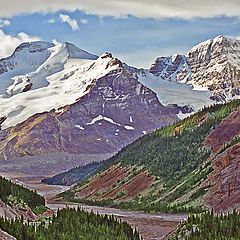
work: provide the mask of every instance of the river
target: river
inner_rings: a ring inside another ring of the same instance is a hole
[[[136,227],[139,232],[142,236],[144,240],[158,240],[167,239],[170,234],[175,231],[177,227],[182,220],[186,219],[186,215],[182,214],[170,214],[162,213],[154,214],[146,213],[138,211],[130,211],[113,208],[93,206],[86,205],[80,204],[68,204],[55,202],[53,197],[57,194],[70,188],[65,186],[46,185],[41,183],[42,178],[24,174],[4,172],[0,172],[0,175],[11,179],[17,183],[25,186],[30,189],[35,190],[46,198],[47,206],[51,209],[55,211],[66,207],[73,207],[75,208],[79,206],[88,211],[92,211],[96,213],[102,214],[113,215],[121,219],[126,221],[134,227]]]

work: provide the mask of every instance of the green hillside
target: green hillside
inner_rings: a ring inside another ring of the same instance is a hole
[[[202,204],[196,201],[207,192],[207,188],[200,188],[200,184],[208,175],[212,171],[211,162],[207,161],[211,154],[210,148],[204,145],[203,141],[209,133],[213,130],[232,112],[239,109],[240,104],[240,100],[236,100],[223,105],[217,105],[207,108],[196,114],[167,127],[164,127],[150,134],[144,136],[124,148],[117,154],[101,166],[98,174],[70,190],[63,195],[65,199],[90,203],[93,204],[110,205],[133,209],[149,211],[159,211],[169,209],[170,205],[176,212],[176,203],[179,209],[184,211],[188,208],[196,207],[197,212]],[[98,197],[92,195],[85,197],[75,197],[75,193],[79,192],[83,189],[87,189],[93,179],[96,180],[97,176],[107,174],[111,166],[120,166],[132,169],[132,173],[128,175],[133,177],[141,172],[146,171],[151,175],[155,177],[155,181],[147,191],[140,193],[132,199],[123,200],[122,195],[119,194],[119,197],[111,198],[106,197],[110,188],[118,189],[122,181],[124,185],[133,178],[118,179],[117,184],[114,184],[107,189],[97,190]],[[231,144],[225,144],[223,150],[231,146]],[[189,191],[196,189],[193,193],[189,195]],[[181,198],[181,201],[176,201]]]
[[[32,191],[10,181],[0,176],[0,199],[7,204],[11,205],[15,205],[19,204],[23,206],[26,204],[32,209],[33,209],[39,206],[45,206],[45,199],[34,191]]]
[[[239,229],[240,221],[240,214],[235,211],[231,213],[214,215],[213,212],[207,212],[203,214],[195,215],[189,215],[187,220],[181,224],[176,233],[175,236],[172,236],[171,240],[179,240],[183,239],[194,240],[210,240],[223,239],[240,240],[240,227]]]

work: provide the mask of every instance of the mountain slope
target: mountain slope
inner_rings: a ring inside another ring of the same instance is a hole
[[[92,55],[75,50],[73,45],[63,44],[50,48],[53,52],[43,64],[32,74],[30,78],[40,82],[44,79],[49,83],[46,87],[38,84],[38,88],[14,95],[8,98],[2,98],[1,113],[7,118],[3,120],[2,128],[13,125],[17,125],[1,131],[0,154],[2,159],[15,158],[21,156],[34,155],[55,152],[65,152],[73,154],[113,153],[120,149],[140,136],[157,128],[175,121],[181,108],[176,106],[164,106],[159,102],[155,93],[140,83],[136,77],[124,67],[120,60],[107,53],[94,60]],[[59,66],[63,66],[63,70],[59,70]],[[52,74],[55,70],[59,72]]]
[[[0,239],[3,240],[16,240],[16,238],[12,236],[11,236],[7,233],[2,231],[1,229],[0,231]]]
[[[220,37],[210,42],[211,49],[206,53],[205,42],[194,48],[185,56],[177,55],[167,58],[159,58],[150,70],[137,69],[124,64],[118,59],[113,57],[109,52],[98,57],[84,51],[69,43],[56,44],[41,42],[27,43],[20,45],[16,50],[13,55],[8,58],[0,60],[1,64],[5,67],[0,75],[0,83],[5,91],[0,96],[0,123],[3,130],[0,134],[0,159],[14,159],[18,157],[42,155],[56,153],[59,157],[61,153],[78,154],[112,154],[141,136],[163,126],[174,122],[179,118],[183,118],[191,114],[192,110],[196,111],[215,102],[220,99],[212,96],[212,90],[204,84],[200,85],[207,91],[200,91],[195,79],[204,79],[210,83],[209,78],[202,74],[214,68],[219,69],[222,75],[221,66],[237,64],[238,50],[238,41]],[[223,62],[220,52],[226,52],[228,58]],[[198,69],[200,73],[194,71],[194,66]],[[151,89],[157,90],[157,96]],[[194,76],[198,73],[199,77]]]
[[[141,82],[152,89],[157,93],[160,100],[163,104],[172,104],[177,102],[179,106],[188,104],[196,111],[200,110],[203,106],[207,106],[216,102],[224,102],[229,99],[239,98],[240,64],[240,41],[222,36],[217,36],[216,38],[210,39],[195,46],[185,55],[175,55],[168,57],[160,57],[156,59],[149,70],[143,70],[137,73]]]
[[[49,112],[34,115],[24,122],[1,132],[1,145],[3,150],[2,155],[6,158],[17,156],[23,156],[27,153],[32,155],[52,151],[63,151],[71,153],[106,153],[113,152],[137,138],[139,136],[156,128],[174,121],[179,110],[171,107],[162,106],[157,99],[156,95],[150,90],[142,85],[126,71],[120,68],[99,79],[87,90],[90,92],[81,98],[75,103],[57,110],[53,110]]]
[[[24,219],[36,220],[36,216],[33,212],[36,208],[45,206],[45,199],[41,196],[35,192],[25,188],[22,186],[16,184],[0,176],[0,217],[11,219],[20,218],[22,215]]]
[[[214,106],[192,116],[169,127],[164,127],[139,139],[122,150],[108,161],[102,169],[100,173],[88,179],[87,183],[81,184],[73,188],[65,194],[65,198],[69,198],[78,201],[105,204],[118,205],[135,209],[161,211],[177,203],[178,208],[189,207],[207,206],[214,208],[215,211],[232,209],[239,206],[238,167],[239,124],[235,116],[239,114],[239,107],[240,101],[236,100],[225,105]],[[216,151],[215,145],[211,145],[209,139],[211,139],[214,144],[219,137],[219,149]],[[229,133],[227,137],[222,136],[217,134],[218,129]],[[217,193],[219,194],[219,198],[215,199]]]

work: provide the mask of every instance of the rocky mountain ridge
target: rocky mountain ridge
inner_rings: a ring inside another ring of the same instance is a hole
[[[29,155],[33,155],[54,152],[65,152],[73,154],[87,153],[91,154],[96,153],[113,153],[142,135],[147,133],[159,127],[170,123],[177,120],[177,115],[182,109],[176,106],[164,106],[159,102],[155,93],[151,90],[140,83],[137,78],[124,67],[121,61],[115,58],[109,53],[105,53],[95,60],[90,59],[92,55],[83,58],[81,51],[81,56],[75,56],[75,59],[69,58],[55,57],[47,60],[44,65],[51,60],[55,63],[64,60],[64,69],[45,78],[49,82],[47,86],[40,85],[35,89],[20,93],[8,98],[2,98],[4,104],[2,114],[5,110],[7,116],[3,123],[3,127],[16,123],[25,119],[27,120],[14,126],[1,131],[0,154],[1,158],[6,159]],[[34,72],[36,78],[41,82],[45,67],[41,66],[38,70]],[[63,50],[61,45],[55,55],[65,55],[65,47]],[[14,100],[19,104],[18,106],[12,104]],[[21,100],[27,105],[23,106]],[[43,99],[48,102],[42,103]],[[32,97],[32,101],[27,100]],[[56,66],[52,64],[48,66]],[[51,70],[48,74],[52,74]],[[49,67],[48,70],[53,68]]]
[[[150,72],[156,76],[166,80],[175,81],[190,84],[196,89],[209,90],[212,94],[211,99],[220,102],[224,102],[229,99],[240,96],[239,88],[240,76],[240,41],[222,36],[217,36],[216,38],[205,41],[196,45],[185,55],[175,55],[168,57],[163,57],[157,58],[150,68]]]

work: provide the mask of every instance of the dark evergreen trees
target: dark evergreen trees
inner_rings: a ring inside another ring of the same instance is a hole
[[[32,209],[33,209],[38,206],[42,205],[45,206],[45,198],[36,193],[36,191],[32,191],[10,181],[0,176],[0,198],[3,202],[8,203],[9,199],[9,196],[11,196],[17,199],[17,200],[21,200],[25,203]]]
[[[112,216],[102,215],[86,212],[79,208],[77,210],[68,208],[58,211],[57,216],[55,216],[47,222],[43,222],[40,224],[36,223],[36,226],[32,223],[24,223],[22,218],[15,221],[8,220],[1,218],[0,221],[0,228],[14,236],[19,240],[94,240],[112,240],[110,239],[119,240],[140,240],[140,237],[137,231],[131,228],[129,224],[121,221]]]
[[[225,214],[215,214],[211,211],[201,214],[197,215],[193,214],[188,217],[187,221],[183,222],[177,232],[176,235],[171,238],[173,240],[187,239],[188,240],[226,240],[240,240],[240,214],[235,211],[231,213]]]

